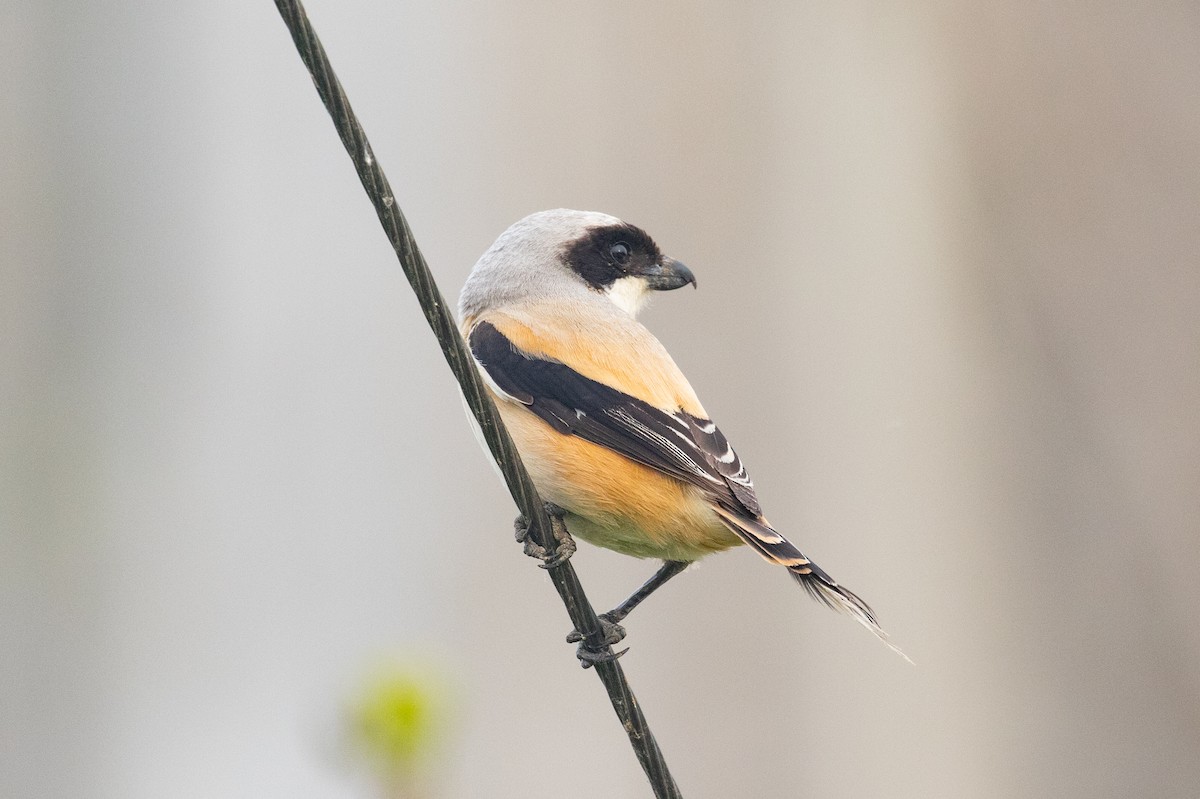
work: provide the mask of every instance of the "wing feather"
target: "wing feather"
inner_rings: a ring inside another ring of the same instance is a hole
[[[491,323],[482,320],[472,328],[468,339],[473,354],[490,381],[508,397],[523,404],[559,432],[583,438],[702,489],[716,503],[732,512],[757,518],[762,513],[751,482],[736,453],[713,422],[678,409],[662,410],[612,387],[583,376],[565,364],[523,352]]]

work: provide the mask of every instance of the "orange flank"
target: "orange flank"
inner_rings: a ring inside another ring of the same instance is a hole
[[[543,498],[569,511],[566,523],[572,533],[591,543],[633,556],[688,561],[742,544],[741,540],[722,523],[701,490],[583,439],[559,433],[523,406],[494,397],[504,420]]]

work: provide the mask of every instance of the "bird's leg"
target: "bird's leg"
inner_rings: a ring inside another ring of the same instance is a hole
[[[546,503],[545,508],[550,520],[552,533],[557,545],[552,555],[529,536],[527,519],[522,515],[518,516],[514,523],[516,541],[523,544],[525,555],[544,561],[539,566],[545,570],[560,565],[570,559],[577,547],[563,520],[565,512],[562,508],[551,503]]]
[[[686,569],[689,563],[684,561],[668,561],[664,562],[657,572],[628,598],[614,609],[598,616],[604,635],[601,649],[597,650],[589,646],[583,635],[577,629],[571,632],[566,639],[569,643],[579,643],[576,653],[585,669],[597,663],[614,660],[625,653],[627,649],[617,653],[609,653],[602,650],[623,640],[626,634],[624,627],[619,623],[628,616],[633,609],[672,578]]]
[[[628,598],[614,609],[601,615],[612,623],[618,623],[628,616],[631,611],[648,597],[672,578],[686,569],[691,563],[684,561],[676,561],[666,560],[658,571]]]

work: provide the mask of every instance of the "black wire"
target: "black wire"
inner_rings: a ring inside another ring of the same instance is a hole
[[[370,199],[435,336],[512,494],[517,506],[528,521],[530,537],[551,552],[556,544],[544,506],[478,373],[446,303],[438,289],[378,162],[299,0],[276,0],[277,6]],[[596,663],[596,669],[656,796],[665,799],[682,797],[618,661]],[[580,631],[591,649],[612,652],[603,642],[602,627],[569,561],[548,570],[575,628]]]

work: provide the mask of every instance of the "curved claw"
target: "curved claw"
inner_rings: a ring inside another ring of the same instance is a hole
[[[572,557],[577,550],[577,545],[567,529],[562,517],[566,513],[563,509],[551,503],[546,503],[546,509],[550,519],[552,533],[557,545],[552,553],[529,537],[528,520],[522,515],[517,517],[514,524],[516,542],[523,544],[524,555],[543,561],[539,566],[544,569],[551,569],[564,563]]]
[[[544,554],[540,557],[544,562],[539,564],[539,568],[548,569],[556,567],[569,560],[577,550],[576,543],[566,530],[560,519],[552,516],[552,524],[557,528],[561,528],[564,534],[561,538],[556,529],[555,536],[559,543],[553,555],[546,556],[544,547],[537,547]]]
[[[576,655],[581,662],[581,667],[585,669],[591,668],[598,663],[614,662],[629,651],[629,647],[616,652],[606,651],[598,652],[594,652],[588,649],[581,643],[577,649]]]
[[[590,647],[581,631],[574,630],[566,636],[566,642],[571,643],[578,643],[576,654],[583,668],[589,668],[597,663],[614,661],[629,651],[627,648],[615,653],[611,651],[610,647],[621,642],[626,637],[626,631],[624,627],[611,619],[608,614],[602,614],[597,617],[600,622],[603,634],[601,648]]]
[[[546,560],[548,555],[544,547],[538,544],[529,536],[528,521],[524,515],[519,515],[514,521],[514,525],[515,539],[518,543],[523,544],[523,552],[527,556],[542,560]]]

